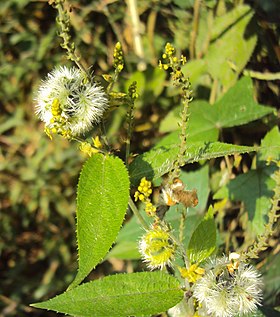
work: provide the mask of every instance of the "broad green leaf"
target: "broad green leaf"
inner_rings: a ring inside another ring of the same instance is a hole
[[[249,60],[257,42],[257,37],[256,33],[252,28],[252,23],[248,24],[252,19],[253,11],[248,8],[248,13],[240,17],[238,21],[231,26],[220,36],[216,40],[212,42],[206,55],[205,59],[208,65],[208,70],[210,74],[214,79],[218,79],[224,87],[224,91],[233,86],[239,75]],[[231,68],[229,63],[233,63],[235,66],[235,71]],[[235,9],[239,11],[239,8]]]
[[[218,36],[222,35],[222,33],[227,31],[227,29],[237,23],[239,19],[240,19],[250,11],[250,7],[246,5],[240,5],[238,6],[237,6],[232,10],[227,13],[222,15],[223,16],[216,17],[215,21],[211,30],[211,39],[213,40],[217,38]]]
[[[274,112],[276,110],[274,108],[266,106],[262,106],[256,103],[253,96],[253,85],[252,81],[250,77],[242,77],[220,100],[215,103],[216,111],[216,118],[215,123],[218,128],[222,127],[225,128],[242,125],[258,119],[266,115]]]
[[[55,297],[45,302],[33,304],[34,307],[52,310],[74,316],[85,317],[116,317],[141,315],[158,314],[177,304],[183,297],[183,292],[177,279],[163,272],[158,271],[156,272],[146,272],[127,274],[118,274],[106,277],[102,279],[83,284],[73,289]]]
[[[219,191],[214,195],[214,199],[228,198],[234,201],[243,201],[245,205],[245,208],[248,213],[249,219],[251,226],[251,234],[255,235],[262,234],[264,230],[265,218],[271,205],[271,198],[273,194],[274,181],[271,177],[272,172],[274,171],[274,167],[262,166],[255,170],[250,170],[248,173],[239,175],[234,179],[224,188]]]
[[[192,263],[200,263],[206,259],[215,251],[216,247],[216,229],[215,222],[213,216],[212,208],[210,206],[207,214],[198,226],[193,233],[187,249],[187,254],[189,258]]]
[[[268,132],[262,141],[260,151],[257,159],[265,161],[268,159],[280,160],[280,136],[279,129],[276,125],[272,130]]]
[[[87,161],[84,166],[81,173],[78,186],[77,201],[77,239],[78,245],[79,267],[78,273],[74,281],[70,287],[72,288],[79,284],[104,257],[115,240],[123,221],[127,209],[129,193],[129,182],[127,170],[122,160],[116,157],[106,155],[96,154]]]
[[[139,239],[145,232],[138,220],[134,215],[129,221],[125,223],[118,236],[116,242],[116,244],[109,253],[107,257],[108,258],[131,259],[140,259],[140,254],[138,250],[138,243]],[[145,212],[141,207],[140,211],[147,223],[151,223],[152,219],[147,216]]]
[[[138,185],[141,178],[145,177],[150,180],[154,180],[168,172],[173,168],[173,163],[177,157],[179,149],[179,144],[177,143],[170,144],[168,139],[166,143],[164,138],[159,144],[149,151],[139,156],[131,163],[129,167],[131,182],[134,186]],[[186,149],[185,164],[196,162],[202,160],[240,153],[244,153],[257,150],[255,147],[240,146],[218,142],[195,142],[189,144]]]
[[[208,164],[205,164],[204,166],[199,169],[195,171],[189,172],[182,172],[180,176],[180,178],[186,185],[186,189],[195,189],[197,190],[198,200],[199,200],[198,204],[195,208],[190,207],[189,210],[194,209],[196,213],[204,214],[205,212],[206,207],[210,191],[209,182],[209,168]]]
[[[123,241],[119,243],[116,244],[108,254],[106,257],[106,259],[115,258],[125,260],[136,260],[141,258],[141,256],[138,250],[138,246],[136,240],[134,241],[133,242],[131,238],[130,241]]]
[[[154,68],[151,72],[147,74],[147,82],[145,88],[145,94],[148,94],[154,98],[160,95],[162,92],[165,86],[164,83],[166,76],[166,72],[165,72],[158,68]]]
[[[198,100],[200,101],[195,101],[190,104],[190,118],[188,124],[188,142],[201,141],[216,141],[218,138],[219,131],[215,124],[216,116],[216,109],[206,101]],[[179,126],[175,123],[180,121],[181,106],[178,106],[165,117],[160,126],[160,132],[177,131],[169,137],[175,140],[179,140],[180,131],[177,130]]]
[[[204,59],[195,59],[188,61],[183,67],[182,65],[182,70],[185,75],[185,76],[189,78],[192,85],[192,87],[196,87],[200,82],[201,78],[202,75],[206,73],[207,67],[207,65]]]
[[[242,77],[222,98],[213,105],[201,100],[195,101],[190,104],[190,118],[188,124],[188,137],[189,141],[215,141],[218,139],[219,129],[242,125],[258,119],[266,115],[275,112],[274,108],[266,106],[262,106],[256,103],[253,96],[253,87],[252,80],[248,77]],[[174,122],[179,120],[179,114],[181,110],[181,105],[169,113],[162,122],[160,128],[160,132],[166,132],[173,131],[177,128]],[[178,138],[179,133],[178,131],[169,138]]]
[[[212,29],[210,26],[213,19],[212,15],[211,14],[210,15],[208,10],[205,6],[201,6],[199,10],[199,16],[198,33],[196,37],[195,44],[195,55],[200,57],[204,55],[206,50],[207,50],[209,43],[209,41],[210,33]]]

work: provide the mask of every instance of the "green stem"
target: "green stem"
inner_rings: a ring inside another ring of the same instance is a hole
[[[117,81],[119,75],[119,71],[116,69],[115,68],[115,72],[112,80],[109,84],[107,88],[107,92],[109,95],[112,91],[114,86]]]
[[[181,244],[183,242],[184,234],[185,223],[186,217],[186,213],[187,209],[185,208],[184,207],[181,213],[180,221],[179,232],[179,240]]]
[[[218,86],[218,80],[216,79],[214,79],[211,89],[210,95],[209,102],[211,105],[215,103],[216,99],[217,92]]]
[[[128,161],[130,153],[131,136],[132,134],[132,117],[133,105],[132,103],[129,107],[128,113],[127,116],[128,129],[127,132],[126,149],[126,154],[125,159],[127,167],[128,165]]]
[[[148,224],[147,224],[145,220],[140,213],[138,209],[133,201],[131,197],[129,197],[129,206],[134,214],[137,218],[141,224],[144,229],[148,230],[150,229]]]
[[[188,269],[190,265],[189,266],[189,261],[187,257],[185,249],[182,243],[179,241],[178,240],[170,231],[169,234],[171,238],[178,247],[185,264],[185,267]]]
[[[61,29],[59,36],[63,39],[63,43],[61,45],[67,52],[67,57],[74,62],[81,71],[85,73],[88,79],[90,79],[90,77],[85,67],[80,63],[80,59],[77,55],[75,51],[75,43],[71,41],[71,36],[69,32],[70,24],[70,19],[67,12],[64,8],[63,3],[63,1],[55,1],[55,6],[58,12],[58,17],[57,22],[59,26]]]

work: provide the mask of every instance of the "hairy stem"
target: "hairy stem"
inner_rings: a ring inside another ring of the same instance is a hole
[[[142,216],[132,199],[133,198],[129,197],[129,206],[133,213],[137,218],[144,229],[149,230],[149,226],[146,222],[144,218]]]

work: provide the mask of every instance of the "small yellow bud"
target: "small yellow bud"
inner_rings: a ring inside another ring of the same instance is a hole
[[[185,65],[187,61],[186,57],[183,55],[181,55],[181,60],[180,60],[183,66],[184,65]]]
[[[188,279],[189,282],[194,283],[204,275],[205,271],[203,268],[198,267],[198,264],[194,264],[190,266],[189,269],[179,267],[179,270],[182,277]]]
[[[94,137],[96,138],[92,138],[93,144],[95,148],[100,149],[102,148],[102,143],[100,141],[99,136]]]
[[[44,131],[48,137],[52,140],[53,139],[51,133],[50,129],[46,127],[45,127]]]
[[[110,82],[114,81],[113,80],[113,77],[112,76],[107,74],[103,74],[102,77],[103,77],[105,81]]]
[[[124,65],[123,64],[119,64],[117,67],[118,70],[121,71],[123,70]]]

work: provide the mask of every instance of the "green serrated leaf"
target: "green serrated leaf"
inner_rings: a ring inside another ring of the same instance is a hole
[[[129,194],[129,180],[127,171],[123,161],[116,157],[106,155],[96,154],[87,161],[84,166],[81,173],[78,186],[77,201],[77,238],[78,244],[79,266],[78,273],[74,281],[70,286],[70,288],[77,286],[104,257],[115,240],[123,221],[127,209]]]
[[[252,81],[250,77],[242,77],[220,100],[215,103],[216,111],[216,118],[215,123],[217,127],[229,128],[230,127],[242,125],[258,119],[266,115],[274,112],[274,108],[266,106],[262,106],[256,103],[253,96],[253,85]]]
[[[269,159],[280,160],[280,136],[279,129],[276,125],[272,130],[268,132],[262,141],[261,144],[260,152],[257,159],[265,161]]]
[[[263,166],[255,170],[250,170],[248,173],[239,175],[229,183],[226,187],[216,193],[214,199],[228,198],[235,201],[243,201],[245,205],[245,208],[248,213],[249,219],[251,226],[251,232],[254,236],[258,234],[262,234],[264,230],[265,218],[271,205],[271,198],[273,194],[272,190],[275,184],[271,176],[274,170],[274,168],[270,166]]]
[[[214,40],[224,32],[235,23],[250,11],[250,7],[247,5],[241,5],[237,6],[232,10],[221,16],[216,17],[215,22],[214,20],[213,26],[211,30],[211,40]]]
[[[208,212],[204,218],[198,226],[193,233],[187,249],[187,254],[189,258],[192,263],[200,263],[206,259],[215,251],[216,247],[216,229],[215,222],[213,216],[212,208],[210,205]]]
[[[74,316],[85,317],[118,317],[135,315],[154,314],[160,313],[177,304],[183,297],[183,292],[180,288],[180,284],[177,279],[165,273],[159,271],[157,272],[146,272],[127,274],[117,274],[112,276],[108,276],[102,279],[83,284],[75,288],[45,302],[33,304],[33,307],[52,310]]]
[[[206,55],[205,59],[208,65],[208,70],[212,77],[220,81],[226,90],[234,85],[239,75],[249,60],[257,42],[257,36],[252,27],[253,23],[249,24],[252,19],[253,12],[248,6],[248,13],[244,14],[220,36],[216,40],[212,42]],[[235,70],[231,69],[228,63],[233,63],[235,66]],[[239,11],[239,8],[235,9]]]
[[[214,105],[210,105],[208,102],[200,100],[192,102],[190,105],[190,118],[188,124],[188,141],[216,141],[218,138],[219,130],[223,128],[227,128],[242,125],[258,119],[264,116],[274,112],[274,108],[266,106],[262,106],[256,103],[253,96],[253,87],[252,80],[248,77],[243,77],[218,101]],[[179,121],[180,116],[181,106],[179,106],[172,110],[161,123],[160,130],[162,132],[174,131],[176,127],[173,121]],[[179,130],[168,137],[177,140],[179,137]]]
[[[137,185],[142,177],[145,177],[150,180],[155,180],[171,170],[173,167],[173,163],[177,157],[179,149],[179,144],[171,144],[164,139],[152,149],[150,151],[138,156],[129,166],[129,170],[132,184]],[[185,158],[185,164],[196,162],[201,160],[214,158],[239,153],[244,153],[257,150],[255,147],[240,146],[218,142],[192,142],[187,146]]]

